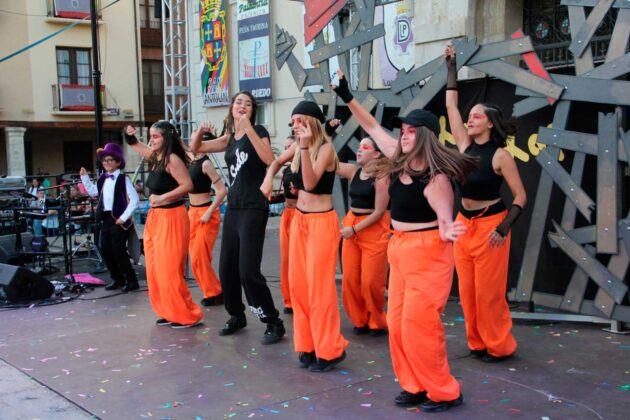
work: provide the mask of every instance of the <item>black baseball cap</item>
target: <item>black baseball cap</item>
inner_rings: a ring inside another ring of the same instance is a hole
[[[394,128],[400,128],[403,122],[415,127],[419,127],[424,126],[431,130],[438,138],[440,131],[439,120],[432,112],[421,109],[414,109],[405,116],[397,116],[392,119],[392,124]]]
[[[316,103],[308,101],[301,101],[296,105],[291,114],[292,115],[299,114],[313,117],[319,120],[323,124],[326,120],[324,115],[321,109]]]

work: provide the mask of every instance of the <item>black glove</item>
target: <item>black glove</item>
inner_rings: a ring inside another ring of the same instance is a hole
[[[125,142],[129,145],[133,145],[137,143],[138,141],[137,137],[134,135],[128,135],[125,128],[123,128],[122,132]]]
[[[339,87],[333,87],[333,89],[342,100],[346,104],[352,101],[354,98],[350,91],[348,83],[344,75],[339,80]]]
[[[506,237],[511,227],[519,217],[522,211],[522,207],[516,204],[512,204],[512,205],[505,218],[497,227],[495,230],[498,233],[503,237]]]
[[[457,75],[456,56],[446,58],[447,70],[448,70],[447,75],[447,90],[457,90]]]

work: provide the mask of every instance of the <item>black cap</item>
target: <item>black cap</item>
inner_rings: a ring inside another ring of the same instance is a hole
[[[308,101],[301,101],[296,105],[291,114],[292,115],[299,114],[313,117],[319,120],[323,124],[325,121],[325,117],[321,109],[316,103]]]
[[[440,131],[439,120],[432,112],[421,109],[416,109],[409,112],[405,117],[399,116],[392,118],[392,123],[394,128],[400,128],[403,122],[404,123],[417,127],[424,126],[431,130],[438,138]]]

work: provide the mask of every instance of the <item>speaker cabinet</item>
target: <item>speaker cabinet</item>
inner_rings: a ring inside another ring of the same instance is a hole
[[[8,300],[12,302],[31,300],[46,299],[52,296],[54,292],[54,287],[52,283],[42,276],[31,271],[25,268],[6,264],[0,264],[0,287],[3,288]]]

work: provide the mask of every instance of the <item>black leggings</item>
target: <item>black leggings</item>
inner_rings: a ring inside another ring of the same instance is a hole
[[[244,316],[245,307],[242,301],[241,284],[251,311],[263,322],[267,323],[275,321],[279,314],[275,307],[271,294],[265,279],[260,270],[266,226],[268,218],[268,211],[252,209],[228,209],[224,215],[219,268],[219,274],[225,307],[230,315],[240,317]]]

